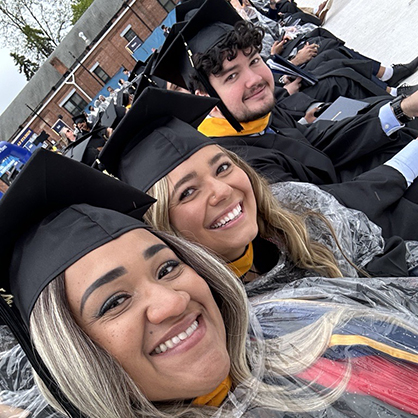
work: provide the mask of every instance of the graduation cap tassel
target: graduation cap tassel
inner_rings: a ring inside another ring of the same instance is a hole
[[[192,57],[192,52],[189,47],[182,34],[181,34],[183,39],[184,45],[187,52],[187,55],[191,65],[197,74],[200,81],[203,85],[206,91],[211,97],[216,98],[220,100],[217,106],[228,121],[231,125],[237,132],[242,132],[243,128],[240,124],[227,108],[221,99],[216,91],[210,83],[207,77],[203,72],[196,69]]]
[[[29,338],[29,331],[20,316],[13,307],[9,305],[3,297],[0,297],[0,317],[11,330],[27,357],[34,370],[45,384],[50,392],[57,401],[70,417],[75,418],[88,418],[72,404],[62,392],[42,360]]]
[[[147,74],[143,73],[144,78],[149,82],[150,86],[158,87],[156,82],[154,81],[150,78],[149,78]]]

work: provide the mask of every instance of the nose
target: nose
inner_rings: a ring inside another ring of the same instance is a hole
[[[259,74],[250,67],[248,67],[246,73],[246,88],[250,88],[255,86],[259,84],[263,79],[260,74]]]
[[[159,324],[169,318],[181,315],[186,309],[190,301],[190,294],[182,290],[176,290],[168,286],[156,283],[147,293],[148,306],[146,313],[148,321],[153,324]]]
[[[233,190],[231,186],[223,181],[215,179],[213,179],[209,193],[210,198],[209,199],[210,204],[214,206],[218,205],[221,202],[229,198]]]

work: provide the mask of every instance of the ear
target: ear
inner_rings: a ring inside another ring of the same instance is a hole
[[[196,89],[194,94],[198,96],[202,96],[209,97],[209,94],[199,89]]]
[[[225,118],[222,113],[216,105],[211,111],[209,114],[210,116],[214,118],[225,119]]]
[[[218,118],[225,119],[225,118],[222,113],[216,105],[211,111],[209,114],[209,116],[216,118]],[[195,91],[195,95],[201,96],[210,97],[209,94],[198,89],[196,90]]]

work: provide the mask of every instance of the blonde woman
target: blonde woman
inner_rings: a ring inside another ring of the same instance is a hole
[[[285,282],[309,275],[321,275],[329,277],[350,276],[358,274],[351,261],[373,273],[399,276],[408,275],[408,269],[414,267],[414,261],[406,260],[407,256],[404,242],[395,238],[390,241],[392,253],[384,253],[384,242],[377,227],[369,222],[363,214],[342,207],[332,197],[313,186],[290,186],[286,197],[283,184],[274,185],[273,190],[279,199],[272,193],[266,181],[234,154],[222,148],[184,122],[170,115],[183,109],[188,109],[187,121],[197,120],[203,115],[206,102],[194,96],[148,88],[119,126],[100,156],[100,160],[111,174],[156,198],[157,202],[146,215],[145,219],[156,229],[183,236],[208,248],[229,263],[234,272],[246,282],[270,272],[274,275],[273,287],[277,280]],[[288,199],[296,194],[304,199]],[[383,253],[385,257],[373,258]],[[322,216],[323,211],[329,218]],[[214,102],[207,102],[210,107]]]
[[[243,287],[232,273],[200,247],[173,236],[150,231],[137,219],[152,201],[136,190],[61,156],[40,149],[0,202],[0,231],[10,233],[8,242],[2,242],[2,286],[7,293],[10,307],[1,299],[2,316],[9,322],[33,363],[43,392],[54,407],[72,417],[192,417],[267,416],[271,417],[362,416],[374,417],[395,416],[406,418],[418,413],[416,398],[418,348],[416,342],[418,324],[412,312],[417,306],[414,297],[409,298],[409,309],[397,303],[396,296],[405,296],[414,284],[404,281],[391,289],[390,282],[374,280],[373,291],[363,291],[373,308],[363,307],[357,302],[341,295],[333,281],[325,282],[322,290],[329,294],[320,301],[303,300],[296,289],[289,288],[253,301],[254,308],[249,308]],[[45,177],[45,182],[33,188],[32,195],[22,199],[31,212],[23,224],[19,215],[23,191],[34,185],[33,172]],[[349,287],[354,299],[360,300],[359,282],[355,278]],[[315,294],[320,298],[322,285],[314,286]],[[65,189],[57,179],[68,178]],[[80,178],[84,179],[83,191],[79,187]],[[31,341],[26,329],[24,323],[30,328]]]

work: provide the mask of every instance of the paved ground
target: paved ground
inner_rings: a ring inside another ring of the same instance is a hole
[[[417,37],[418,15],[418,0],[334,0],[324,26],[337,36],[346,41],[346,45],[366,55],[379,61],[384,65],[389,65],[393,63],[406,63],[418,56],[418,41]],[[316,6],[321,0],[297,0],[298,6]],[[418,84],[418,72],[406,80],[409,84]]]

